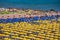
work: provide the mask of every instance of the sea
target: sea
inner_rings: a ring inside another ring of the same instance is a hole
[[[0,0],[0,8],[13,8],[26,9],[31,9],[36,10],[34,9],[43,10],[48,10],[53,9],[57,11],[60,11],[60,0]]]

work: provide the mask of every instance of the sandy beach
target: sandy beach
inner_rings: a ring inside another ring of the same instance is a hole
[[[31,9],[25,10],[13,8],[8,8],[10,9],[6,8],[0,8],[0,18],[5,18],[3,19],[11,18],[15,18],[26,17],[27,18],[36,16],[41,17],[41,16],[45,16],[48,15],[46,16],[56,15],[60,15],[60,11],[55,12],[57,11],[46,11],[48,12],[41,10],[29,10]],[[3,14],[2,15],[2,13],[3,13]]]

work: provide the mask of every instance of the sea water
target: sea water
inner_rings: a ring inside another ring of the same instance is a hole
[[[26,9],[35,9],[44,10],[48,10],[52,9],[59,10],[60,12],[60,0],[0,0],[0,8],[3,8],[1,7],[6,8],[18,8],[23,9],[21,8]]]

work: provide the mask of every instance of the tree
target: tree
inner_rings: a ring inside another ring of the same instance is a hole
[[[56,11],[54,9],[50,9],[50,11]]]

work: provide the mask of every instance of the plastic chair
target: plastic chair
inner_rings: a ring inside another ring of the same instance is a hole
[[[31,22],[34,21],[33,18],[29,18],[30,23]]]
[[[20,18],[19,17],[19,22],[24,22],[26,18],[22,18],[24,17]]]
[[[0,19],[0,23],[5,23],[6,21],[6,19]]]
[[[2,20],[0,18],[0,23],[2,23]]]
[[[28,19],[30,18],[26,18],[26,22],[30,22],[31,20]]]
[[[53,16],[49,16],[49,20],[51,20],[51,22],[53,18],[54,19],[56,18],[52,15]]]
[[[40,19],[38,18],[40,17],[37,16],[33,17],[34,22],[35,21]]]
[[[59,18],[59,15],[55,15],[56,18]]]
[[[49,16],[45,16],[46,20],[49,20],[50,17]]]
[[[55,19],[55,15],[54,17],[52,14],[51,19]]]
[[[39,20],[45,20],[47,19],[43,16],[39,18],[41,19]]]
[[[17,22],[20,20],[17,18],[13,18],[12,21],[12,23]]]
[[[6,40],[10,40],[12,39],[6,38],[3,39]]]
[[[6,19],[6,23],[11,23],[12,19],[11,18],[7,18],[9,19]]]

